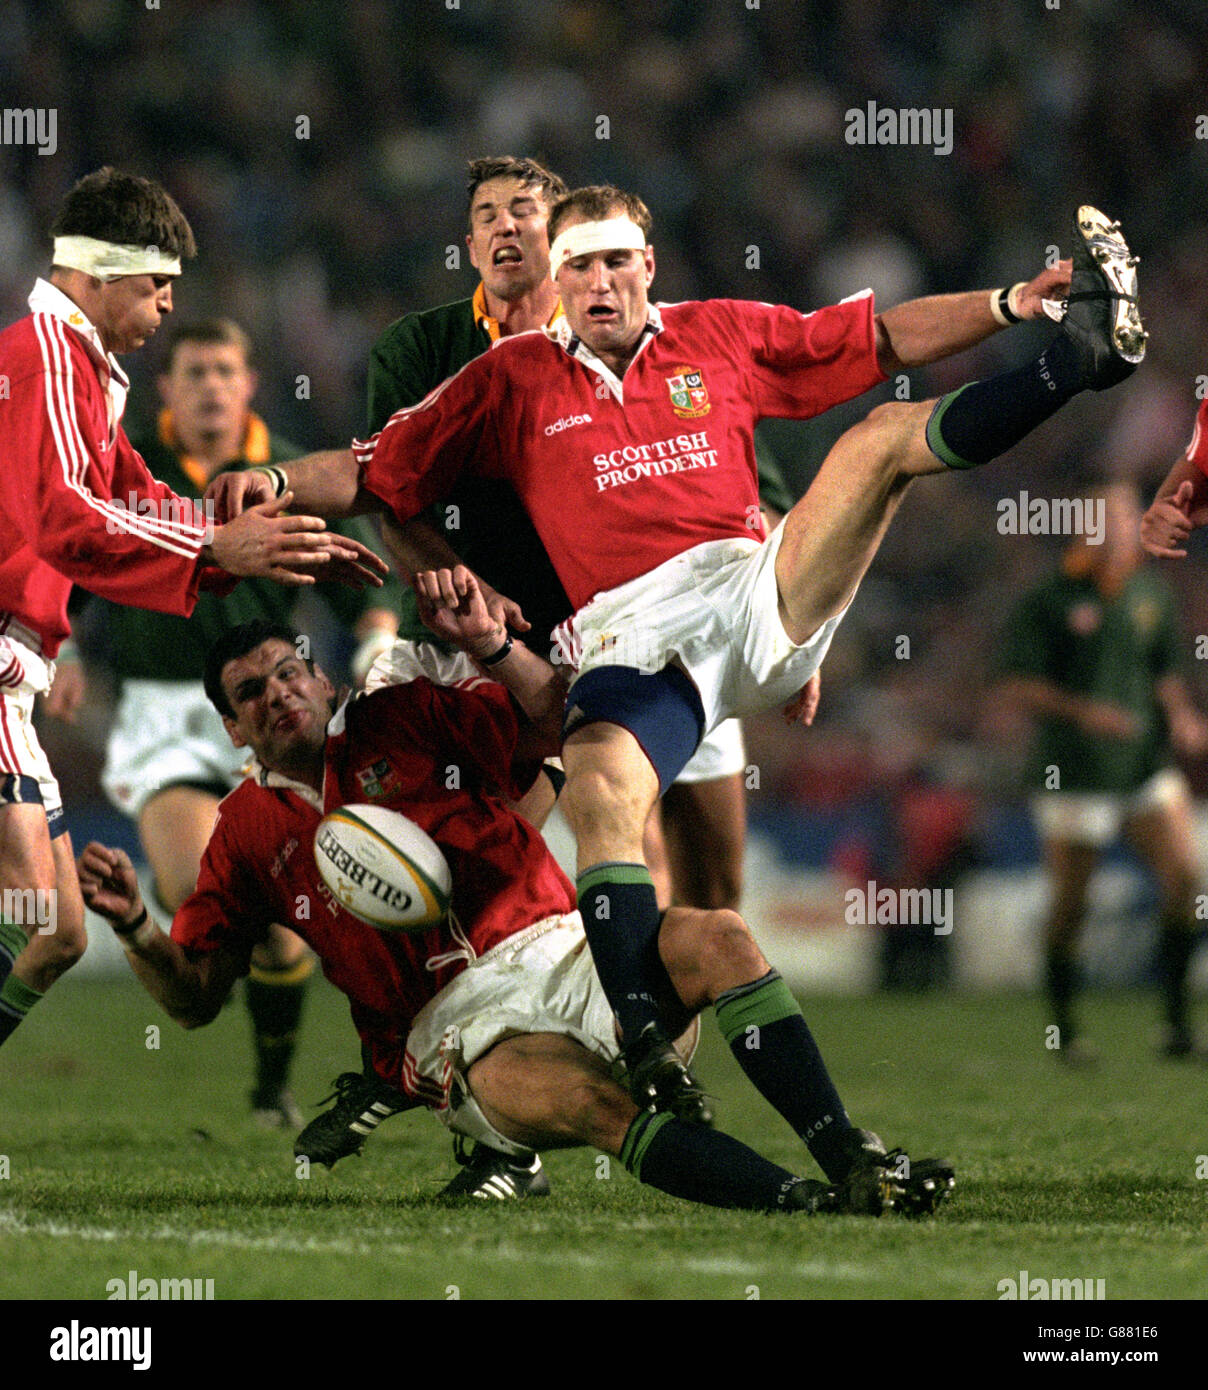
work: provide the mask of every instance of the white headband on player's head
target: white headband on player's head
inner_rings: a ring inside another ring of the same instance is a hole
[[[577,223],[558,234],[550,249],[550,275],[554,279],[565,261],[583,255],[602,251],[628,249],[644,251],[647,245],[645,233],[627,214],[605,220]]]
[[[181,272],[181,258],[166,253],[156,246],[120,244],[84,236],[55,236],[53,246],[53,265],[83,272],[103,281],[110,281],[127,276],[148,274],[178,276]]]

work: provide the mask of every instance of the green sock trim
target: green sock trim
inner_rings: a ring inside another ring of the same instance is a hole
[[[719,1027],[727,1043],[731,1043],[752,1026],[763,1027],[800,1014],[800,1009],[786,983],[780,976],[776,975],[761,982],[756,988],[735,996],[732,992],[722,996],[714,1004]]]
[[[944,414],[954,401],[974,383],[968,383],[941,398],[931,413],[926,428],[926,442],[931,451],[949,468],[965,470],[978,466],[962,458],[953,451],[942,438],[940,427]]]
[[[21,926],[4,921],[0,921],[0,947],[15,960],[17,956],[21,954],[28,942],[28,937]]]
[[[9,1007],[10,1011],[24,1015],[43,997],[41,992],[34,990],[11,973],[0,987],[0,1001]]]
[[[576,891],[579,898],[601,883],[636,884],[654,885],[649,869],[643,864],[608,862],[595,866],[579,875],[576,881]]]
[[[652,1114],[643,1111],[633,1121],[622,1144],[620,1158],[624,1166],[637,1180],[641,1181],[641,1165],[645,1155],[657,1134],[666,1124],[671,1123],[674,1117],[667,1113]]]

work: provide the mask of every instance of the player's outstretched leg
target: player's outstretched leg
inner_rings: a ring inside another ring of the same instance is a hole
[[[1093,208],[1083,207],[1078,213],[1068,309],[1059,331],[1038,358],[1021,368],[966,385],[934,402],[883,404],[836,442],[806,494],[788,514],[775,568],[784,624],[792,640],[803,642],[850,601],[913,478],[981,465],[1006,452],[1083,390],[1104,390],[1127,377],[1144,357],[1145,339],[1136,304],[1136,262],[1118,229]]]
[[[658,943],[668,974],[688,1014],[713,1004],[721,1031],[739,1065],[754,1086],[800,1136],[823,1171],[842,1211],[875,1212],[891,1208],[915,1214],[931,1211],[955,1184],[952,1165],[943,1160],[911,1160],[901,1149],[888,1153],[878,1136],[853,1125],[831,1079],[826,1064],[795,999],[778,973],[770,968],[741,917],[737,913],[673,908],[666,915]]]

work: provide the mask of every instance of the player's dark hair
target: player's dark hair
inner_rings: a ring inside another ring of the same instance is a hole
[[[167,354],[164,370],[170,372],[174,364],[177,351],[182,344],[189,343],[207,345],[237,346],[241,349],[246,364],[251,366],[253,349],[250,336],[232,319],[218,318],[181,324],[173,328],[167,340]]]
[[[173,198],[158,183],[105,166],[79,180],[67,195],[52,225],[52,236],[85,236],[124,245],[155,246],[165,253],[185,259],[196,255],[196,246],[190,225]]]
[[[567,186],[560,177],[534,160],[510,156],[484,157],[470,161],[468,165],[467,198],[467,221],[469,221],[475,194],[480,185],[492,179],[507,177],[519,180],[523,186],[538,189],[544,202],[549,206],[566,194]]]
[[[642,231],[649,243],[652,233],[653,219],[642,199],[611,186],[587,186],[572,191],[559,199],[551,210],[548,221],[548,234],[551,245],[557,235],[563,222],[573,213],[586,221],[606,220],[623,211]]]
[[[204,688],[207,696],[221,715],[228,718],[236,718],[221,681],[223,670],[228,663],[247,655],[263,643],[276,638],[293,647],[313,675],[315,668],[309,656],[302,657],[299,648],[304,639],[288,625],[258,617],[227,630],[214,642],[207,653],[204,675]]]

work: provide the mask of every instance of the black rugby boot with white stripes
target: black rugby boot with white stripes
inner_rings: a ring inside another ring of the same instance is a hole
[[[294,1155],[331,1168],[342,1158],[360,1153],[366,1140],[384,1119],[410,1106],[406,1098],[372,1074],[344,1073],[335,1079],[333,1093],[319,1104],[336,1101],[332,1108],[311,1121],[298,1136],[294,1145]]]
[[[455,1156],[464,1169],[436,1195],[443,1198],[462,1197],[484,1200],[507,1200],[550,1195],[550,1185],[539,1156],[534,1152],[521,1157],[504,1154],[478,1141],[467,1153],[463,1144],[455,1137]]]

